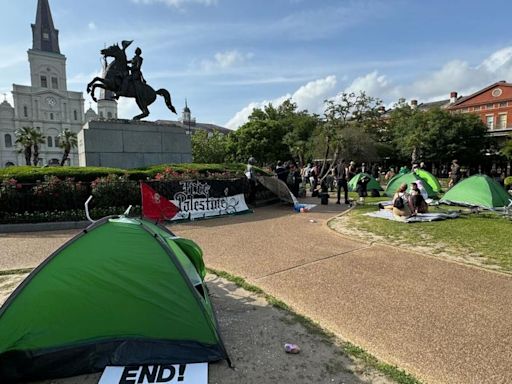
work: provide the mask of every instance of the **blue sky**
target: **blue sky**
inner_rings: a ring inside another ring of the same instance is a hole
[[[137,45],[142,48],[144,60],[143,73],[151,86],[168,89],[180,113],[187,98],[194,117],[199,121],[214,123],[234,129],[244,122],[252,109],[269,102],[278,103],[289,96],[303,109],[321,114],[323,101],[343,91],[362,90],[391,104],[400,97],[425,101],[448,97],[451,90],[465,95],[498,80],[512,81],[512,35],[507,32],[512,6],[509,0],[476,1],[406,0],[259,0],[49,0],[55,24],[60,31],[60,50],[67,56],[69,89],[81,91],[100,68],[100,48],[125,39],[136,41],[127,51],[130,56]],[[12,83],[29,84],[29,72],[26,50],[31,47],[31,23],[35,22],[36,0],[0,1],[0,92],[10,92]],[[151,119],[174,119],[160,99],[151,106]],[[124,101],[120,106],[121,117],[129,118],[138,112],[134,103]],[[86,108],[90,100],[86,95]]]

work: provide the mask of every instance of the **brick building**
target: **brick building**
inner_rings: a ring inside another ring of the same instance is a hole
[[[512,84],[505,81],[499,81],[468,96],[458,98],[456,92],[452,92],[451,97],[452,101],[445,108],[450,111],[464,113],[471,113],[478,114],[484,123],[488,128],[490,135],[497,138],[499,142],[502,142],[512,135]]]

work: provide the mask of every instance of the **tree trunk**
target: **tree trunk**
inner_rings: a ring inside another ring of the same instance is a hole
[[[33,165],[36,166],[38,165],[39,160],[38,155],[39,157],[38,146],[37,144],[34,144],[33,161]]]
[[[417,151],[416,145],[413,149],[411,156],[411,162],[412,164],[416,163]]]
[[[30,166],[31,164],[31,159],[32,153],[31,146],[26,146],[24,150],[24,154],[26,162],[26,165]]]
[[[63,166],[64,166],[65,163],[68,158],[69,154],[69,151],[65,149],[64,152],[60,165]]]
[[[319,173],[319,176],[323,175],[323,172],[325,168],[325,164],[326,164],[330,148],[329,141],[328,137],[327,139],[326,137],[326,150],[324,155],[324,159],[323,160],[321,169]]]

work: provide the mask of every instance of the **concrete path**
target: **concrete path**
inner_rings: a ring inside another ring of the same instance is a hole
[[[512,383],[512,277],[382,245],[371,245],[341,236],[327,228],[326,221],[340,210],[338,206],[330,205],[306,214],[295,214],[287,207],[275,206],[257,209],[254,214],[171,226],[175,234],[196,240],[203,248],[207,266],[239,275],[290,305],[297,311],[311,318],[342,337],[362,347],[382,360],[403,368],[429,383]],[[78,231],[65,231],[45,234],[0,235],[0,269],[8,269],[35,266],[57,246]]]

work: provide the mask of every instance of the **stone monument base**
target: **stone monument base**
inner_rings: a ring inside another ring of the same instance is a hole
[[[192,162],[191,139],[183,127],[170,123],[158,123],[142,121],[113,119],[109,120],[95,120],[88,122],[78,134],[79,166],[93,166],[127,168],[139,168],[168,163],[181,163]]]

